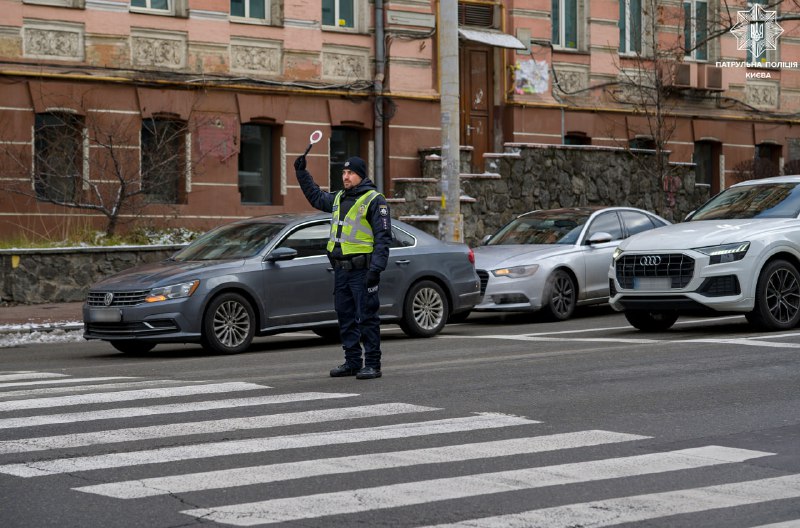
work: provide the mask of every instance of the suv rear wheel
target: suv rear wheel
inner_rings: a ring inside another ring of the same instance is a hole
[[[678,313],[671,311],[657,311],[635,310],[625,310],[624,314],[629,323],[640,331],[647,332],[656,332],[668,330],[678,320]]]
[[[790,329],[796,326],[800,320],[800,275],[793,264],[784,260],[776,260],[768,263],[760,273],[756,289],[754,310],[745,315],[750,323],[767,330],[783,330]]]

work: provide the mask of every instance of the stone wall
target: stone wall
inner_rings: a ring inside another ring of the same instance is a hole
[[[163,260],[184,246],[165,246],[32,249],[0,250],[0,302],[30,304],[54,302],[69,302],[84,301],[91,285],[100,280],[120,271],[142,264]]]
[[[670,163],[671,175],[666,182],[646,169],[655,159],[655,151],[608,147],[517,144],[506,144],[505,152],[485,155],[485,172],[480,174],[461,174],[461,210],[464,217],[464,240],[471,246],[477,245],[484,236],[494,232],[516,215],[532,210],[591,205],[632,206],[654,212],[675,223],[709,198],[709,186],[695,184],[693,164]],[[438,229],[440,157],[424,151],[425,161],[422,178],[395,180],[394,193],[391,203],[393,217],[403,219],[437,236]]]

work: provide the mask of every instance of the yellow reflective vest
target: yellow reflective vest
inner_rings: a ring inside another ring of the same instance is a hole
[[[376,190],[372,190],[365,193],[358,198],[342,220],[340,213],[340,203],[343,190],[336,194],[333,205],[331,228],[329,241],[327,245],[328,252],[332,252],[336,243],[340,244],[343,255],[349,255],[371,253],[374,245],[374,237],[372,228],[367,219],[367,211],[370,204],[379,194]],[[341,225],[341,234],[338,233]]]

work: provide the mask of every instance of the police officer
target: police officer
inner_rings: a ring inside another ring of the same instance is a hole
[[[351,157],[345,163],[342,175],[344,190],[334,194],[321,190],[307,170],[305,156],[300,156],[294,163],[297,178],[304,194],[313,207],[332,214],[331,231],[327,249],[328,256],[334,268],[335,278],[334,300],[346,362],[330,371],[331,377],[354,376],[358,379],[371,379],[381,377],[380,329],[378,288],[381,272],[386,268],[391,240],[389,208],[384,196],[377,192],[375,184],[368,178],[365,162],[360,157]],[[363,365],[361,342],[364,346]]]

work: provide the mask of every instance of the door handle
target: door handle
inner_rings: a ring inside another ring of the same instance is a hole
[[[399,260],[395,262],[397,265],[402,266],[410,264],[411,261],[407,259],[402,259],[404,260]]]

